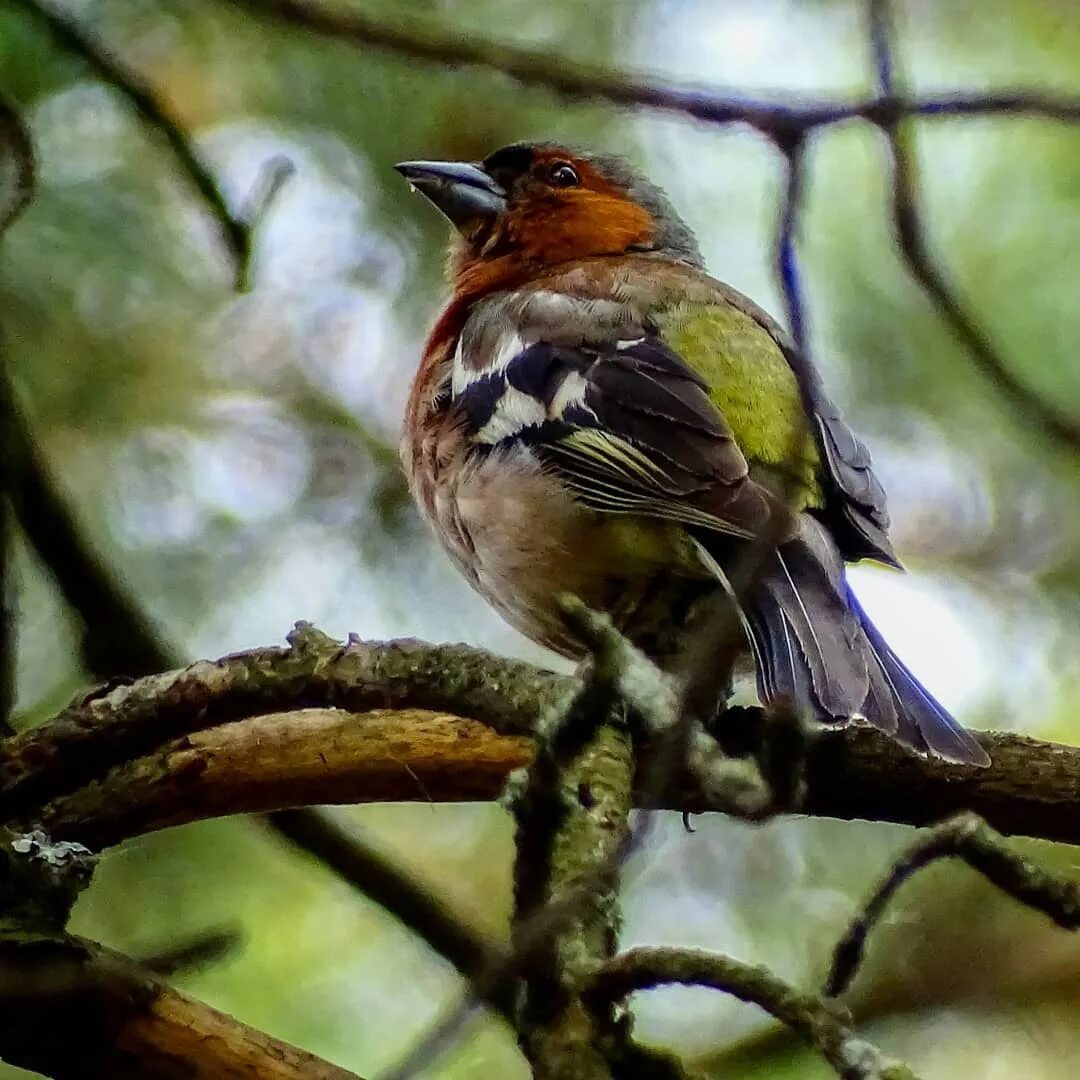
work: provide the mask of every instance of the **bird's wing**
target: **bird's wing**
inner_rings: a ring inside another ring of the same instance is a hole
[[[885,493],[872,468],[870,451],[843,418],[835,404],[826,396],[816,378],[810,381],[810,397],[818,439],[827,473],[825,489],[825,520],[846,559],[853,561],[863,558],[870,558],[901,568],[888,535],[889,521]]]
[[[456,372],[454,403],[473,442],[494,452],[525,444],[586,505],[605,512],[644,514],[743,538],[758,536],[781,504],[750,477],[748,464],[719,408],[710,400],[705,383],[655,330],[630,324],[576,345],[541,339],[525,343],[517,330],[514,350],[494,339],[488,356],[470,356],[467,369]]]
[[[525,438],[586,502],[603,509],[652,514],[741,536],[757,534],[778,504],[764,486],[780,487],[780,499],[816,515],[832,536],[846,560],[868,557],[899,566],[889,541],[884,492],[872,470],[869,453],[825,393],[816,371],[793,347],[781,328],[742,294],[694,269],[642,259],[622,259],[615,271],[599,265],[576,277],[577,295],[556,291],[557,276],[540,289],[505,296],[487,307],[461,337],[453,380],[481,443]],[[799,446],[806,406],[810,413],[809,437]]]
[[[685,357],[706,376],[714,400],[724,411],[753,465],[756,458],[750,445],[759,436],[770,412],[789,404],[810,414],[816,451],[814,464],[820,505],[808,507],[828,529],[847,561],[869,558],[900,566],[888,536],[889,521],[885,493],[873,470],[870,453],[826,393],[819,375],[808,359],[800,354],[782,328],[766,313],[737,291],[714,279],[707,279],[712,300],[676,309],[669,318],[671,339],[681,346]],[[726,398],[741,399],[750,415],[743,424]],[[766,431],[773,450],[784,443],[782,435]],[[725,385],[734,379],[739,386]]]

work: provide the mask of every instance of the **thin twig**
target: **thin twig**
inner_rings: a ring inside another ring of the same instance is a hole
[[[0,737],[14,733],[11,722],[16,690],[16,627],[14,569],[13,565],[15,518],[11,497],[14,481],[14,441],[12,436],[13,404],[10,384],[4,374],[4,358],[0,354]],[[0,95],[0,167],[3,171],[4,189],[0,211],[0,238],[28,204],[34,190],[36,170],[32,140],[20,113]]]
[[[14,607],[13,554],[13,518],[8,497],[0,486],[0,738],[12,735],[16,730],[11,721],[15,701],[16,665],[16,623]]]
[[[724,955],[695,950],[658,947],[638,947],[621,954],[596,971],[584,992],[588,1002],[609,1005],[635,992],[672,984],[709,987],[756,1005],[789,1027],[817,1049],[843,1080],[915,1080],[908,1067],[884,1058],[873,1046],[856,1036],[845,1019],[818,997],[798,991],[775,976],[768,968],[740,962]]]
[[[630,715],[650,741],[650,753],[639,760],[643,775],[638,782],[640,805],[658,805],[663,793],[671,788],[676,777],[685,771],[695,779],[710,806],[741,817],[756,818],[772,803],[771,794],[753,763],[728,757],[713,738],[709,737],[692,709],[686,707],[688,692],[660,669],[616,629],[609,617],[580,605],[576,611],[566,613],[573,618],[574,631],[598,655],[607,655],[618,673],[617,688],[630,710]],[[721,657],[716,666],[721,668],[728,658],[724,645],[733,654],[735,641],[724,642],[725,635],[742,635],[741,625],[725,611],[716,621],[721,624],[710,637],[704,630],[700,636],[716,646],[712,655]],[[623,863],[644,845],[652,816],[645,816],[644,822],[635,829],[620,856]],[[710,656],[700,655],[700,668],[709,667]],[[706,700],[716,703],[716,695]]]
[[[6,436],[10,452],[11,493],[15,514],[27,539],[50,570],[65,599],[82,621],[81,653],[88,671],[101,680],[122,676],[139,677],[177,667],[179,656],[164,640],[88,542],[83,531],[49,471],[22,409],[11,399]],[[5,384],[2,393],[14,397],[6,373],[0,367],[0,378]]]
[[[957,296],[930,249],[924,229],[916,158],[912,136],[897,114],[877,122],[886,139],[891,175],[891,213],[898,244],[908,269],[940,315],[971,356],[981,373],[1010,404],[1031,421],[1028,427],[1045,432],[1073,450],[1080,451],[1080,419],[1056,408],[1052,403],[1029,388],[1012,373],[985,332],[976,323]],[[888,0],[867,0],[870,38],[882,102],[894,102],[901,91],[893,45],[895,34]]]
[[[0,737],[14,734],[15,729],[11,722],[16,692],[16,624],[14,567],[13,561],[15,519],[9,494],[10,487],[9,408],[6,380],[0,377]]]
[[[1060,876],[1039,867],[1007,847],[1002,837],[975,814],[962,813],[933,829],[897,861],[843,936],[835,950],[825,992],[830,997],[842,994],[850,984],[864,955],[867,938],[880,919],[889,900],[908,879],[924,867],[944,858],[959,858],[1002,891],[1028,907],[1042,912],[1064,929],[1080,928],[1080,881]]]
[[[909,154],[896,133],[901,119],[958,117],[1039,118],[1055,122],[1080,123],[1080,99],[1021,90],[979,95],[957,94],[925,99],[904,99],[891,91],[862,102],[836,103],[801,100],[755,100],[730,92],[658,85],[608,69],[562,61],[554,65],[546,53],[456,33],[445,27],[433,32],[413,22],[407,26],[355,10],[332,9],[308,0],[231,0],[237,6],[359,47],[374,47],[449,66],[472,66],[497,71],[527,86],[538,86],[575,100],[602,100],[613,104],[671,111],[713,124],[747,123],[785,152],[815,129],[859,119],[879,127],[887,136],[895,169],[893,216],[903,254],[913,275],[971,354],[980,370],[1013,405],[1035,418],[1043,429],[1074,450],[1080,448],[1080,419],[1061,412],[1019,382],[997,356],[993,346],[956,299],[929,252],[920,225]],[[892,80],[891,62],[881,69],[881,59],[888,56],[883,4],[877,0],[871,6],[878,73]]]
[[[230,957],[238,950],[242,941],[242,934],[237,928],[222,928],[203,931],[186,940],[154,952],[141,955],[136,961],[141,968],[159,978],[170,978],[180,975],[187,975],[215,965]]]
[[[514,950],[471,981],[471,985],[444,1012],[399,1060],[380,1075],[378,1080],[405,1080],[430,1067],[455,1041],[483,998],[513,992],[540,952],[545,949],[551,936],[564,930],[574,917],[582,901],[592,890],[592,882],[583,882],[549,903],[519,928],[515,935]]]
[[[477,983],[446,1009],[396,1061],[377,1075],[376,1080],[410,1080],[426,1071],[461,1038],[466,1026],[477,1013],[479,1006],[478,993],[501,983],[504,991],[510,992],[516,984],[518,972],[515,966],[505,968],[505,974],[496,979],[487,979]]]
[[[118,91],[129,103],[145,125],[168,145],[183,173],[187,175],[208,209],[217,221],[234,266],[234,274],[238,289],[245,282],[251,252],[251,231],[247,224],[231,212],[221,187],[198,153],[191,139],[159,100],[150,84],[68,14],[53,6],[49,0],[11,0],[16,6],[49,29],[55,41],[64,49],[80,57],[97,77]]]
[[[430,30],[425,23],[394,21],[353,8],[334,8],[307,0],[231,0],[232,5],[353,46],[377,48],[450,67],[475,67],[495,71],[528,86],[537,86],[575,100],[602,100],[618,106],[636,106],[678,113],[709,123],[746,123],[771,138],[786,138],[793,129],[804,131],[860,119],[879,125],[898,116],[1025,116],[1080,123],[1080,99],[1021,90],[982,95],[956,94],[915,101],[883,102],[877,98],[853,103],[814,102],[801,99],[758,101],[732,91],[659,85],[606,68],[575,63],[564,58],[554,64],[549,53],[459,33],[445,26]]]
[[[0,203],[0,237],[29,203],[35,188],[36,170],[32,139],[19,111],[0,94],[0,167],[3,171],[3,194]]]
[[[246,223],[248,248],[245,259],[241,266],[238,288],[241,292],[250,291],[254,285],[253,236],[266,219],[270,210],[288,183],[296,174],[295,162],[283,155],[278,155],[269,160],[261,169],[254,188],[249,194],[242,210],[238,216],[240,220]]]
[[[400,921],[461,973],[471,984],[476,985],[482,973],[505,961],[505,950],[476,932],[410,876],[377,852],[348,834],[324,812],[284,810],[267,816],[277,833],[297,845]],[[511,1001],[505,985],[495,985],[480,999],[512,1022]]]
[[[797,234],[805,180],[804,174],[805,136],[801,133],[781,147],[786,167],[785,176],[784,195],[779,216],[774,248],[775,274],[780,285],[786,311],[788,327],[796,349],[805,359],[810,356],[807,335],[806,308],[797,258]]]

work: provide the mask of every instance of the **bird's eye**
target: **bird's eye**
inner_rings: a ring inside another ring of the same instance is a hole
[[[552,166],[548,172],[547,178],[549,183],[557,187],[569,187],[578,185],[581,181],[577,172],[569,163],[559,162]]]

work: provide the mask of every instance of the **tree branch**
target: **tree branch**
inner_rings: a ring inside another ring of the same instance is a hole
[[[353,1075],[243,1025],[172,990],[148,972],[118,954],[63,932],[74,900],[90,880],[96,859],[81,845],[54,841],[41,832],[19,835],[0,831],[0,1007],[5,1021],[0,1027],[0,1057],[15,1065],[44,1072],[58,1080],[81,1080],[88,1076],[173,1080],[178,1076],[207,1080],[259,1077],[270,1080],[346,1080]]]
[[[892,222],[899,248],[909,271],[984,376],[1005,399],[1030,419],[1036,430],[1047,431],[1063,444],[1080,450],[1080,420],[1062,411],[1018,380],[998,354],[991,341],[959,300],[932,252],[923,228],[917,167],[910,125],[902,125],[897,114],[878,123],[886,141],[891,179],[891,206]],[[868,27],[882,103],[889,104],[900,94],[893,44],[895,34],[888,0],[867,0]]]
[[[10,496],[12,480],[10,427],[11,405],[8,382],[3,376],[3,357],[0,355],[0,737],[12,735],[14,731],[11,721],[16,692],[16,636],[17,632],[13,559],[15,519]]]
[[[505,962],[507,951],[476,932],[403,871],[375,851],[359,843],[326,815],[318,811],[283,810],[270,816],[276,831],[315,858],[387,911],[455,967],[461,975],[481,991],[480,998],[513,1023],[511,997],[503,986],[494,986],[485,994],[482,977],[492,966]]]
[[[428,30],[427,23],[396,21],[355,8],[334,8],[307,0],[231,0],[232,5],[327,38],[364,48],[376,48],[452,68],[473,67],[495,71],[527,86],[539,87],[574,100],[601,100],[617,106],[633,106],[673,112],[711,123],[746,123],[772,139],[789,137],[793,127],[804,131],[858,119],[879,125],[896,116],[948,117],[953,116],[1027,116],[1065,122],[1080,122],[1080,99],[1020,90],[977,95],[956,94],[914,101],[813,102],[797,99],[786,101],[756,101],[736,92],[653,84],[608,68],[575,63],[563,58],[554,64],[550,53],[459,33],[446,26]]]
[[[209,929],[187,937],[162,949],[138,957],[134,960],[144,971],[161,978],[170,978],[178,974],[189,974],[212,966],[229,957],[237,951],[243,939],[240,930],[229,927]]]
[[[59,837],[77,836],[96,850],[127,838],[197,820],[234,814],[267,812],[295,806],[413,801],[453,802],[497,799],[510,772],[527,764],[532,759],[532,740],[525,735],[505,736],[476,721],[418,709],[384,710],[358,714],[331,708],[257,716],[181,737],[146,755],[118,766],[103,777],[26,813]]]
[[[519,1020],[522,1045],[538,1080],[556,1080],[571,1076],[585,1080],[612,1080],[609,1057],[619,1041],[612,1011],[587,1010],[573,989],[587,970],[613,955],[617,938],[617,900],[619,856],[630,835],[629,819],[634,772],[633,748],[618,683],[628,675],[615,649],[603,648],[594,652],[569,696],[551,705],[540,718],[535,756],[519,783],[511,783],[507,798],[515,820],[515,906],[513,918],[515,949],[524,952],[524,939],[549,907],[571,903],[572,916],[543,942],[523,992]],[[584,614],[580,601],[568,600],[563,603],[565,616]]]
[[[19,939],[0,937],[0,1005],[5,1021],[0,1027],[0,1055],[6,1062],[47,1074],[55,1080],[83,1080],[90,1075],[118,1080],[170,1080],[180,1075],[193,1080],[356,1080],[354,1074],[253,1029],[174,990],[118,954],[80,938],[25,935]]]
[[[337,707],[356,710],[403,707],[446,709],[450,702],[457,713],[480,716],[498,732],[521,733],[530,731],[536,707],[559,684],[559,676],[463,646],[428,646],[408,639],[384,644],[356,641],[344,646],[314,631],[309,624],[299,624],[289,636],[290,647],[255,650],[229,656],[215,662],[200,661],[183,670],[150,677],[77,702],[51,722],[0,743],[0,817],[29,812],[48,799],[99,777],[110,767],[150,751],[183,734],[267,712],[310,707]]]
[[[62,594],[83,622],[81,652],[88,669],[99,678],[149,675],[176,666],[178,659],[149,620],[115,580],[111,572],[86,541],[72,511],[61,496],[33,436],[24,413],[15,400],[6,371],[1,368],[2,393],[8,396],[8,424],[6,434],[10,451],[10,489],[14,513],[27,538],[55,578]]]
[[[873,1046],[856,1036],[845,1019],[820,999],[799,991],[778,979],[765,967],[746,964],[723,955],[688,949],[639,947],[619,955],[594,973],[585,993],[592,1002],[611,1003],[635,992],[672,984],[710,987],[758,1006],[802,1036],[821,1053],[843,1080],[916,1080],[908,1067],[885,1059]]]
[[[232,0],[249,11],[352,45],[379,48],[450,67],[467,66],[494,70],[528,86],[537,86],[575,100],[601,100],[616,105],[642,107],[672,112],[715,124],[743,123],[757,130],[788,157],[790,181],[798,183],[798,148],[815,129],[859,119],[878,127],[886,136],[894,165],[893,214],[902,253],[911,272],[982,371],[1013,406],[1039,421],[1039,428],[1073,450],[1080,450],[1080,420],[1035,394],[1011,374],[991,343],[965,311],[931,257],[922,234],[909,149],[898,135],[900,121],[912,117],[928,118],[985,116],[1038,118],[1080,124],[1080,99],[1020,91],[983,95],[956,94],[932,99],[906,99],[895,94],[886,9],[883,0],[870,0],[870,33],[882,94],[869,100],[852,103],[753,100],[737,93],[658,85],[608,69],[562,61],[554,65],[547,53],[456,33],[446,27],[431,31],[416,23],[392,22],[355,9],[334,9],[306,0]],[[798,341],[803,331],[801,311],[793,311],[792,329]],[[796,285],[796,279],[781,275],[786,287]],[[789,190],[789,207],[796,209]]]
[[[13,577],[14,514],[11,497],[14,481],[12,423],[14,406],[9,383],[3,376],[4,360],[0,355],[0,735],[10,735],[13,731],[10,720],[15,698],[16,629],[15,592]],[[27,205],[34,191],[36,167],[31,137],[18,111],[0,95],[0,168],[4,187],[0,199],[0,238]]]
[[[31,136],[17,109],[0,95],[0,166],[3,183],[0,199],[0,235],[2,235],[27,206],[34,192],[36,180],[36,167]]]
[[[244,288],[251,251],[251,230],[248,224],[233,215],[215,178],[201,159],[189,136],[168,113],[148,83],[65,13],[53,7],[48,0],[12,0],[22,11],[48,29],[59,46],[82,59],[96,77],[115,89],[127,100],[146,127],[162,139],[172,152],[181,171],[189,178],[201,199],[217,221],[234,266],[237,288]]]
[[[898,860],[843,936],[835,950],[825,992],[830,996],[837,996],[846,990],[863,958],[868,936],[879,921],[890,899],[907,880],[924,867],[944,858],[959,858],[1001,890],[1023,904],[1046,915],[1062,928],[1072,930],[1080,926],[1080,881],[1049,872],[1008,848],[999,835],[974,814],[963,813],[935,827]]]
[[[543,951],[552,964],[528,979],[521,1023],[523,1046],[539,1080],[558,1080],[570,1076],[600,1080],[614,1075],[606,1058],[621,1048],[611,1016],[591,1016],[572,990],[587,969],[613,954],[618,930],[617,898],[619,854],[628,837],[634,762],[629,732],[625,726],[610,720],[599,727],[579,755],[558,772],[554,782],[567,810],[552,839],[549,875],[538,906],[520,908],[515,913],[516,928],[527,932],[531,921],[551,907],[570,902],[572,914],[550,937],[550,948]],[[522,839],[522,828],[518,826],[518,866],[535,854]],[[603,716],[612,718],[611,708]]]
[[[0,820],[42,820],[54,833],[100,847],[151,830],[200,818],[313,803],[416,800],[455,801],[496,798],[508,773],[531,760],[534,716],[569,685],[565,677],[459,645],[433,646],[414,641],[303,647],[303,631],[290,648],[264,648],[148,678],[69,708],[52,721],[0,743]],[[807,748],[802,814],[928,825],[969,808],[1001,832],[1080,844],[1080,749],[1002,732],[979,735],[994,764],[976,771],[919,758],[867,726],[822,730]],[[731,756],[754,756],[767,737],[768,721],[758,709],[733,709],[712,725],[711,734]],[[698,812],[711,808],[698,783],[683,768],[665,789],[651,794],[647,806]],[[654,747],[646,741],[639,754],[638,778],[647,777]]]

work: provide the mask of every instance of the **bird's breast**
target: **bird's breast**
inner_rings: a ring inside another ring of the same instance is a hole
[[[676,582],[702,578],[705,574],[683,529],[672,523],[626,515],[600,514],[581,504],[557,477],[544,469],[529,447],[519,444],[491,449],[456,442],[456,453],[445,455],[449,434],[441,441],[433,432],[418,453],[407,456],[410,483],[418,504],[450,556],[469,582],[527,637],[568,656],[580,656],[585,649],[568,634],[555,602],[560,593],[572,593],[596,610],[610,614],[618,627],[634,636],[651,605],[666,612]]]

